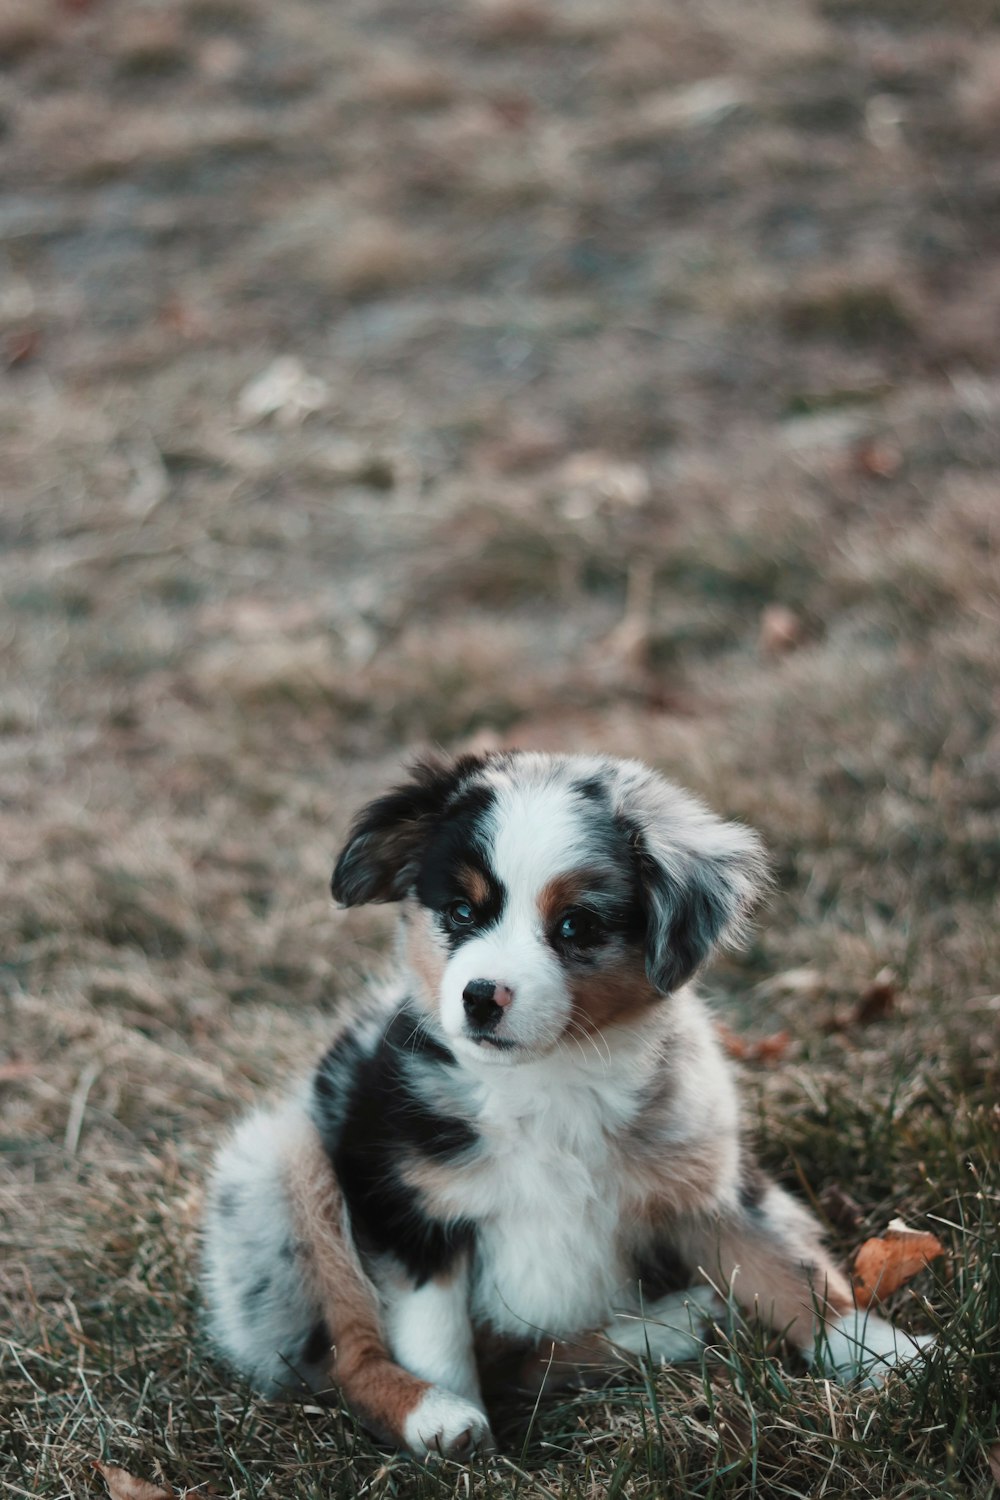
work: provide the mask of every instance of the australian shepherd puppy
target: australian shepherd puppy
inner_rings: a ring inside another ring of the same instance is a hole
[[[400,902],[401,948],[397,982],[354,1006],[308,1083],[281,1105],[250,1115],[215,1158],[205,1223],[205,1291],[211,1335],[227,1359],[265,1393],[335,1387],[370,1430],[413,1453],[463,1456],[492,1443],[476,1356],[484,1338],[520,1344],[538,1371],[567,1374],[648,1354],[659,1362],[693,1358],[702,1350],[704,1329],[730,1297],[843,1378],[872,1378],[919,1347],[883,1320],[856,1312],[849,1283],[827,1256],[813,1216],[759,1170],[742,1132],[733,1073],[690,979],[718,945],[737,939],[766,876],[759,839],[634,761],[515,752],[418,763],[410,779],[358,815],[332,876],[339,903]]]

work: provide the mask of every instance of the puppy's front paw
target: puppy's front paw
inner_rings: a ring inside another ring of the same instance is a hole
[[[893,1368],[919,1358],[935,1341],[933,1335],[910,1335],[898,1329],[886,1319],[856,1308],[829,1323],[818,1336],[811,1361],[845,1385],[856,1380],[869,1387],[881,1386]]]
[[[438,1386],[431,1386],[405,1421],[404,1437],[407,1448],[416,1457],[440,1456],[466,1462],[475,1452],[490,1452],[495,1446],[487,1415],[474,1404]]]

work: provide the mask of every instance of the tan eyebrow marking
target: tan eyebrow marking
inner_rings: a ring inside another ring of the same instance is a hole
[[[489,882],[481,872],[468,865],[461,865],[457,873],[459,883],[473,904],[483,906],[489,901],[491,893]]]
[[[584,895],[597,892],[606,881],[596,869],[582,868],[555,877],[544,886],[538,896],[538,907],[546,929],[568,909],[578,903]]]

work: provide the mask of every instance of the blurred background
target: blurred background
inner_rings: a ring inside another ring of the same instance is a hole
[[[390,916],[331,912],[327,873],[349,815],[419,747],[505,744],[640,755],[764,833],[781,886],[750,950],[715,969],[709,986],[733,1027],[791,1032],[788,1055],[821,1080],[937,1079],[948,1099],[996,1097],[1000,733],[997,728],[1000,351],[1000,7],[991,0],[574,0],[0,0],[0,430],[2,434],[0,776],[0,1049],[9,1241],[33,1279],[11,1285],[17,1318],[57,1310],[80,1275],[98,1309],[108,1276],[149,1283],[147,1217],[166,1201],[182,1267],[191,1239],[177,1196],[194,1182],[211,1128],[320,1046],[330,1011],[384,948]],[[857,1027],[857,1001],[882,974],[883,998]],[[794,1070],[761,1081],[761,1099],[790,1090]],[[94,1231],[111,1214],[118,1242]]]

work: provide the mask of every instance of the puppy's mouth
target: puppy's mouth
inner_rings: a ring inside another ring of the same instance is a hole
[[[478,1046],[506,1052],[519,1050],[522,1044],[509,1038],[497,1036],[487,1032],[478,1032],[469,1030],[466,1035],[468,1039]]]
[[[530,1045],[510,1037],[496,1034],[495,1032],[466,1027],[462,1030],[459,1052],[471,1060],[472,1056],[478,1056],[485,1061],[494,1061],[498,1064],[515,1064],[532,1056],[532,1049]]]

